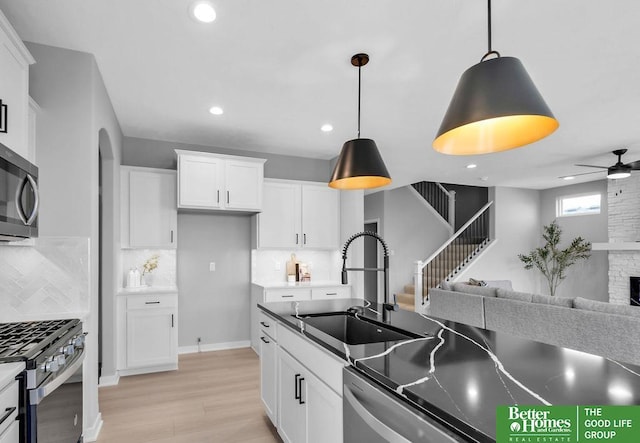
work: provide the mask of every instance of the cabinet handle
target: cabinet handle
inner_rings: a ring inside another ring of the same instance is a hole
[[[299,404],[303,405],[303,404],[307,403],[302,399],[302,394],[303,390],[302,387],[302,383],[305,379],[304,377],[300,377],[299,382]]]
[[[299,235],[300,234],[296,233],[296,245],[299,244]]]
[[[260,324],[264,327],[268,328],[270,327],[269,324],[263,321],[261,321]]]
[[[5,412],[1,418],[0,416],[0,426],[16,409],[16,407],[10,407],[5,409]]]
[[[227,204],[231,203],[230,202],[230,191],[227,191]]]
[[[174,233],[172,229],[170,232],[170,241],[173,245],[174,239]]]
[[[299,379],[301,376],[301,374],[295,374],[295,382],[294,380],[295,386],[294,385],[295,391],[295,399],[300,401],[301,397],[301,393],[299,391],[300,386],[299,383]]]
[[[282,295],[281,298],[290,298],[294,297],[294,295]]]
[[[217,190],[217,203],[221,202],[220,201],[220,192],[221,191]]]
[[[337,295],[337,292],[332,292],[330,293],[325,293],[325,295],[329,296],[333,296]]]
[[[263,336],[262,336],[260,337],[263,342],[267,344],[268,344],[271,342],[268,340]]]
[[[303,244],[307,245],[306,244],[307,242],[306,238],[306,234],[307,233],[303,234]]]
[[[160,304],[160,301],[148,301],[144,303],[148,305],[155,304]]]
[[[171,327],[174,328],[174,314],[171,314]]]

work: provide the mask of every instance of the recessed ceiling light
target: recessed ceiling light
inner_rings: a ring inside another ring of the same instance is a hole
[[[333,126],[330,124],[325,124],[320,127],[321,131],[326,132],[331,132],[333,130]]]
[[[563,180],[571,180],[575,179],[575,176],[566,176],[561,178],[563,178]]]
[[[465,167],[468,169],[472,169],[477,167],[477,165],[475,164],[469,164]]]
[[[207,0],[199,0],[192,3],[190,7],[190,12],[193,18],[200,22],[207,23],[213,22],[216,18],[216,13],[211,2]]]
[[[209,109],[209,112],[214,115],[221,115],[224,113],[223,109],[217,106],[214,106]]]

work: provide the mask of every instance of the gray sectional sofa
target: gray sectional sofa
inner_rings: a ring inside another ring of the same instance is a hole
[[[616,360],[640,365],[640,307],[618,305],[586,299],[581,297],[571,298],[556,297],[512,291],[504,282],[501,287],[475,286],[464,283],[445,284],[442,289],[431,289],[429,315],[468,324],[485,329],[503,332],[546,343],[599,355]]]

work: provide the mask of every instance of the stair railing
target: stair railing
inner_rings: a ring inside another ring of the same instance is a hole
[[[449,191],[439,183],[422,181],[417,183],[412,184],[412,186],[436,211],[453,229],[455,226],[455,191]]]
[[[479,210],[476,214],[425,260],[415,262],[414,284],[415,300],[415,309],[424,304],[427,297],[429,288],[425,281],[431,282],[434,287],[443,281],[451,278],[457,273],[490,242],[490,228],[489,209],[494,201],[490,201]]]

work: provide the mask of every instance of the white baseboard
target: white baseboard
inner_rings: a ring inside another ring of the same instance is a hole
[[[98,386],[99,388],[103,387],[114,386],[118,385],[120,377],[119,373],[111,376],[104,376],[100,377]]]
[[[173,364],[136,368],[128,369],[123,369],[119,370],[119,375],[122,376],[138,375],[158,372],[173,371],[178,370],[178,366],[177,362]]]
[[[235,349],[242,348],[246,348],[250,347],[250,340],[245,341],[227,342],[222,343],[202,344],[199,346],[184,346],[178,348],[178,354],[189,354],[193,353],[214,351]]]
[[[96,417],[94,424],[87,429],[84,430],[83,434],[83,438],[85,442],[93,442],[97,441],[97,439],[101,430],[103,423],[100,411]]]

